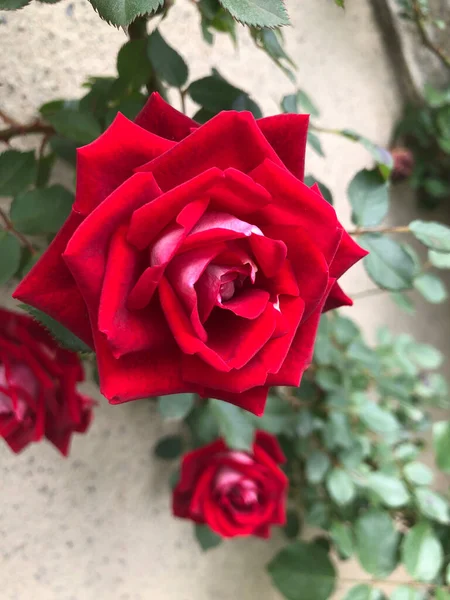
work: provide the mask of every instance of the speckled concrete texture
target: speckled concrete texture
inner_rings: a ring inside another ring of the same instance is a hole
[[[41,443],[16,458],[0,445],[0,600],[254,600],[275,600],[280,597],[273,589],[263,567],[283,541],[277,533],[269,543],[253,539],[229,542],[203,556],[193,539],[191,525],[171,517],[167,465],[151,456],[157,438],[173,430],[173,424],[162,424],[152,407],[144,401],[113,407],[100,399],[90,434],[75,437],[70,458],[63,461],[51,447]],[[286,30],[288,49],[299,65],[299,85],[314,97],[322,111],[323,126],[351,127],[383,145],[400,110],[399,93],[367,0],[347,0],[347,12],[337,9],[331,0],[290,0],[289,5],[294,27]],[[86,76],[114,74],[116,49],[125,41],[125,34],[101,22],[86,0],[63,1],[57,5],[33,4],[19,12],[3,14],[0,27],[0,106],[21,121],[31,118],[39,104],[56,97],[76,97]],[[276,113],[279,99],[294,88],[260,51],[254,48],[245,30],[241,28],[239,50],[235,52],[229,39],[219,37],[213,50],[201,43],[195,8],[186,0],[179,0],[162,29],[170,42],[180,49],[189,62],[192,79],[207,74],[213,64],[227,77],[254,93],[267,115]],[[352,175],[371,160],[363,148],[339,138],[323,137],[326,161],[308,152],[308,171],[333,188],[337,209],[344,223],[350,222],[345,190]],[[400,315],[387,299],[376,297],[358,301],[352,310],[372,338],[376,324],[388,321],[398,330],[411,328],[412,320]],[[423,341],[438,342],[449,338],[449,329],[418,322]],[[345,278],[346,289],[351,293],[372,287],[360,267]],[[349,562],[342,571],[345,578],[358,579],[365,576]],[[436,324],[444,312],[443,307],[432,311]],[[352,584],[342,583],[337,598]],[[12,305],[5,291],[1,303]],[[405,204],[400,213],[410,210]]]

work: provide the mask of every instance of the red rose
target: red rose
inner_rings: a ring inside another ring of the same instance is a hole
[[[255,535],[268,538],[270,525],[284,525],[286,516],[285,502],[288,484],[287,478],[278,465],[286,461],[276,438],[268,433],[259,430],[256,434],[252,453],[228,449],[223,440],[218,440],[213,443],[189,453],[183,457],[180,480],[173,492],[173,512],[175,516],[190,519],[201,524],[205,523],[218,534],[224,537]]]
[[[31,442],[40,440],[45,437],[58,448],[63,455],[67,457],[72,432],[84,433],[90,424],[92,401],[76,392],[76,383],[83,380],[84,375],[82,366],[76,354],[60,348],[41,326],[30,318],[0,309],[0,435],[14,452],[18,453]]]
[[[302,183],[308,117],[304,115],[280,115],[256,121],[249,112],[223,112],[201,127],[168,105],[154,93],[134,124],[119,113],[110,128],[95,142],[78,150],[77,194],[71,215],[43,257],[16,290],[15,296],[45,312],[62,323],[96,350],[102,392],[113,404],[149,396],[186,392],[227,400],[261,415],[270,385],[298,385],[303,371],[310,363],[320,312],[351,302],[335,281],[365,253],[340,226],[333,208],[322,198],[316,185],[311,189]]]

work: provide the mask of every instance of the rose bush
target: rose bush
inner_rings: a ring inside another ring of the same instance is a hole
[[[69,449],[71,437],[74,432],[84,433],[89,426],[92,416],[91,407],[93,401],[77,392],[76,384],[84,379],[83,368],[76,354],[60,348],[41,326],[28,317],[0,309],[0,435],[14,452],[18,453],[32,442],[47,438],[63,455],[67,456]]]
[[[133,123],[120,114],[104,135],[91,144],[78,150],[77,191],[72,213],[46,253],[17,289],[14,296],[36,307],[62,323],[96,350],[102,392],[111,402],[118,403],[139,398],[188,391],[233,402],[257,414],[262,414],[269,385],[298,385],[303,372],[310,362],[319,318],[324,310],[351,303],[336,280],[365,253],[340,226],[333,208],[321,196],[317,187],[309,188],[302,183],[308,119],[307,115],[282,115],[256,120],[250,113],[222,112],[202,127],[167,104],[155,93]]]
[[[176,516],[189,519],[201,524],[207,523],[210,528],[223,537],[230,537],[254,535],[265,538],[269,537],[270,525],[284,525],[286,518],[286,499],[288,479],[278,466],[286,461],[284,455],[275,436],[263,431],[258,431],[255,436],[252,453],[229,449],[222,439],[186,454],[182,462],[180,480],[173,492],[173,511]]]

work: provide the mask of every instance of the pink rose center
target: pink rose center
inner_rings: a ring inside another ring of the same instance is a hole
[[[35,399],[37,396],[39,384],[31,369],[24,364],[12,363],[8,370],[8,375],[4,364],[0,364],[0,415],[7,415],[14,412],[17,419],[24,420],[27,412],[28,404],[26,400],[27,396]],[[15,396],[15,407],[13,400]]]

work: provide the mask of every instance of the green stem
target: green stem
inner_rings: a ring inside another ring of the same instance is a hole
[[[147,27],[148,17],[143,16],[141,17],[137,17],[128,27],[128,35],[131,40],[144,39],[147,35]]]
[[[10,231],[14,235],[15,235],[22,244],[24,246],[29,250],[32,255],[36,253],[36,251],[31,244],[24,235],[15,229],[11,221],[1,207],[0,209],[0,218],[3,220],[6,231]]]
[[[413,18],[423,43],[429,50],[435,54],[435,55],[447,69],[450,69],[450,56],[447,55],[442,48],[438,47],[432,40],[426,28],[426,19],[423,14],[418,0],[411,0],[411,6],[413,14]]]
[[[348,234],[354,236],[362,235],[368,233],[406,233],[410,232],[409,226],[394,226],[392,227],[382,227],[364,228],[360,227],[350,231],[348,231]]]

